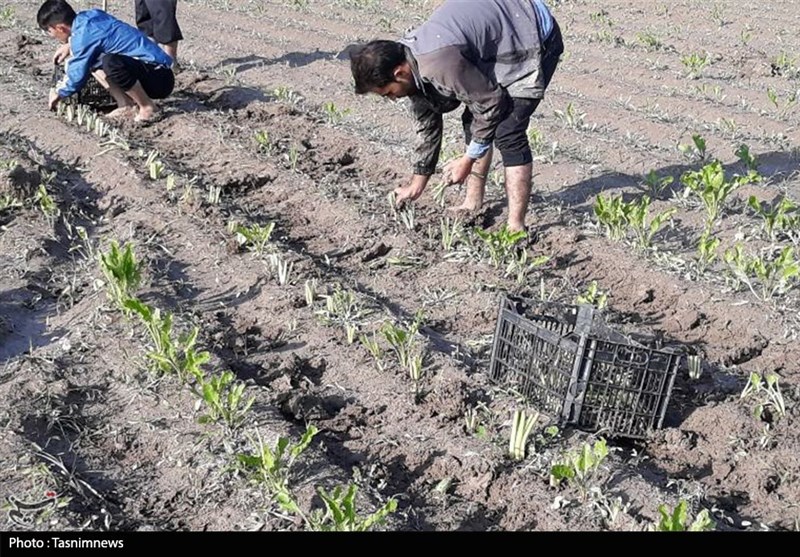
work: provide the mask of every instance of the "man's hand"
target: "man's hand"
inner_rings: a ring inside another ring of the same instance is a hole
[[[67,43],[58,47],[55,52],[53,58],[53,64],[60,64],[70,56],[70,45]]]
[[[446,164],[443,170],[443,180],[447,185],[459,184],[463,183],[469,176],[475,161],[466,155],[459,158]]]
[[[56,89],[51,89],[49,95],[48,104],[51,111],[56,109],[57,104],[61,100]]]
[[[394,191],[396,197],[395,202],[398,207],[402,206],[405,202],[415,200],[422,194],[429,180],[429,176],[415,174],[410,185],[398,187]]]

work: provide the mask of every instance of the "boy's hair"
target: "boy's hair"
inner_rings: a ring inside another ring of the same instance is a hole
[[[406,60],[405,47],[401,43],[385,40],[376,40],[368,43],[359,48],[352,50],[350,54],[351,69],[355,84],[355,94],[365,94],[376,88],[382,87],[394,81],[394,69]]]
[[[60,24],[66,24],[71,26],[76,16],[74,9],[64,0],[46,0],[39,9],[37,15],[37,23],[41,29],[46,30],[50,27]]]

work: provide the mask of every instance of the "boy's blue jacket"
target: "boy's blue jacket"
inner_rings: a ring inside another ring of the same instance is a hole
[[[77,92],[83,87],[92,71],[101,66],[101,56],[105,54],[117,54],[130,57],[146,63],[170,67],[174,61],[160,47],[137,29],[99,9],[91,9],[77,14],[72,24],[70,42],[72,57],[67,63],[65,77],[56,87],[59,97],[67,97]]]

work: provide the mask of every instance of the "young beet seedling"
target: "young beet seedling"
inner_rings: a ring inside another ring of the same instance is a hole
[[[704,509],[698,513],[692,522],[688,525],[688,506],[686,501],[681,500],[674,510],[670,513],[665,505],[660,505],[658,510],[661,516],[660,522],[650,528],[659,531],[710,531],[714,529],[715,525],[714,521],[710,518],[708,510]]]
[[[539,417],[538,411],[528,416],[523,410],[514,410],[512,417],[512,425],[509,444],[509,455],[512,460],[521,461],[525,458],[528,439]]]
[[[269,493],[283,510],[301,516],[307,524],[308,519],[299,507],[289,488],[290,472],[295,461],[310,444],[318,430],[314,425],[309,425],[297,445],[290,445],[289,438],[279,437],[274,449],[262,441],[260,433],[256,432],[256,438],[250,440],[256,450],[254,454],[238,454],[236,458],[238,467],[256,481],[264,485]]]
[[[125,302],[130,299],[141,283],[141,264],[137,262],[133,250],[133,245],[127,242],[121,251],[117,241],[112,241],[108,253],[99,253],[102,272],[105,276],[109,297],[119,309],[126,311]]]
[[[397,501],[393,498],[388,500],[383,506],[370,515],[363,518],[357,515],[355,500],[357,489],[356,484],[349,484],[346,490],[338,485],[331,494],[319,487],[317,491],[325,506],[324,510],[312,512],[308,526],[314,531],[359,532],[367,531],[376,526],[384,523],[387,516],[397,509]]]
[[[215,423],[222,420],[231,431],[241,426],[250,408],[254,402],[254,397],[244,398],[245,383],[237,382],[232,372],[227,371],[219,375],[207,378],[201,375],[198,379],[196,392],[201,397],[198,403],[205,402],[207,413],[200,418],[200,423]]]

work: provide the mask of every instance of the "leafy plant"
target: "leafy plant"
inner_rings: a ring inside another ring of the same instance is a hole
[[[674,178],[670,176],[659,177],[653,169],[645,177],[645,183],[649,188],[651,196],[657,199],[661,195],[665,188],[666,188],[674,182]]]
[[[748,205],[754,212],[762,217],[763,221],[762,225],[763,229],[771,240],[775,240],[777,230],[784,230],[793,229],[800,225],[800,217],[797,215],[798,207],[793,201],[785,197],[782,198],[771,207],[764,202],[760,202],[755,196],[750,196],[748,200]]]
[[[263,254],[266,246],[269,242],[275,226],[275,222],[270,222],[265,225],[255,224],[248,226],[233,222],[229,226],[230,231],[235,233],[237,242],[239,246],[245,246],[259,256]]]
[[[681,57],[681,61],[685,68],[687,73],[685,74],[691,79],[695,79],[700,76],[702,71],[710,62],[708,54],[702,55],[695,53]]]
[[[604,227],[607,237],[612,240],[619,241],[625,238],[627,228],[630,221],[630,216],[633,209],[632,203],[625,203],[621,195],[614,197],[606,197],[598,194],[593,209],[599,224]]]
[[[234,374],[228,370],[219,375],[206,378],[201,374],[198,378],[198,392],[207,409],[207,413],[199,419],[201,423],[213,423],[221,420],[232,430],[237,428],[241,425],[254,401],[254,397],[244,398],[245,383],[236,382]]]
[[[494,267],[497,268],[507,260],[513,254],[515,246],[527,236],[526,231],[517,231],[513,232],[508,230],[507,225],[505,225],[500,229],[494,232],[476,228],[475,232],[484,243],[488,250],[491,261]]]
[[[779,385],[779,376],[775,373],[770,372],[763,375],[755,372],[751,372],[748,382],[740,395],[740,400],[744,400],[754,398],[756,403],[753,410],[754,416],[759,419],[763,418],[770,423],[774,423],[776,419],[785,417],[786,413],[786,404]]]
[[[238,467],[255,480],[265,485],[270,494],[283,510],[305,517],[295,500],[289,488],[289,479],[291,468],[298,457],[310,444],[318,430],[314,425],[308,425],[298,444],[290,446],[289,438],[279,437],[274,449],[263,442],[258,431],[255,439],[250,438],[256,453],[246,454],[238,454],[236,458]]]
[[[710,517],[707,509],[701,510],[690,524],[688,524],[688,506],[686,501],[681,500],[673,511],[670,513],[665,505],[660,505],[658,510],[661,516],[659,523],[655,527],[655,531],[709,531],[714,529],[715,524]]]
[[[640,199],[638,203],[633,203],[628,213],[627,218],[630,226],[634,231],[636,238],[636,243],[640,249],[646,249],[651,247],[653,238],[666,222],[669,221],[677,210],[676,208],[670,208],[656,215],[648,222],[651,199],[646,195]]]
[[[343,118],[343,117],[351,112],[350,108],[346,109],[340,109],[331,101],[327,101],[322,106],[322,110],[327,120],[331,124],[336,124],[340,122]]]
[[[0,211],[2,211],[20,207],[24,206],[18,199],[14,197],[9,194],[4,194],[0,199]]]
[[[755,156],[751,154],[750,150],[748,146],[742,143],[736,150],[734,154],[743,165],[750,171],[757,172],[758,168],[758,162]]]
[[[161,178],[166,168],[162,161],[158,159],[159,152],[155,151],[150,151],[145,162],[145,166],[148,171],[148,174],[151,180],[157,180]]]
[[[678,148],[688,159],[695,161],[705,161],[708,156],[706,147],[707,147],[705,139],[697,133],[692,136],[692,144],[679,144]]]
[[[361,334],[359,338],[360,343],[366,348],[373,358],[379,371],[384,371],[383,355],[383,350],[374,333],[371,338],[364,334]]]
[[[607,293],[600,291],[597,282],[593,280],[590,284],[585,292],[577,296],[574,303],[592,305],[601,310],[605,308],[607,304]]]
[[[708,230],[705,229],[698,243],[698,272],[702,273],[717,259],[717,250],[720,244],[720,239],[713,236],[711,234]]]
[[[313,512],[309,522],[310,529],[316,531],[361,532],[366,531],[385,522],[386,517],[397,509],[397,501],[393,498],[389,499],[384,505],[373,513],[363,518],[357,515],[355,501],[357,489],[356,484],[349,484],[346,490],[341,486],[337,486],[332,493],[327,493],[322,487],[318,487],[317,491],[325,506],[324,510]]]
[[[509,445],[509,456],[516,461],[522,461],[525,457],[527,441],[539,417],[538,411],[528,416],[523,409],[513,411],[512,420],[512,424]]]
[[[703,201],[706,211],[706,230],[710,231],[718,219],[729,195],[736,189],[752,180],[753,176],[736,176],[731,180],[726,180],[725,174],[721,161],[715,160],[698,171],[684,173],[681,180],[688,190],[695,193]]]
[[[744,282],[755,296],[763,300],[768,300],[776,295],[784,293],[792,286],[793,281],[800,273],[800,265],[793,255],[793,249],[790,245],[782,249],[777,257],[771,260],[766,260],[759,256],[749,256],[744,253],[741,243],[725,251],[725,260],[736,282]],[[756,290],[755,285],[760,285],[760,290]]]
[[[420,326],[422,317],[419,312],[414,321],[409,324],[408,328],[386,321],[381,329],[381,333],[391,349],[393,350],[397,357],[400,366],[405,368],[410,369],[416,343],[416,335]]]
[[[113,240],[107,253],[100,253],[100,262],[102,271],[105,277],[108,290],[108,295],[118,308],[125,310],[125,303],[132,295],[139,286],[141,281],[141,264],[137,262],[133,250],[132,243],[126,243],[121,251],[118,242]]]
[[[565,480],[573,487],[577,488],[585,502],[592,484],[598,475],[602,464],[609,453],[605,439],[600,438],[592,445],[584,443],[582,448],[577,451],[565,453],[558,462],[551,467],[550,474],[550,484],[556,486]]]
[[[567,127],[573,129],[580,129],[584,127],[584,121],[587,113],[580,112],[574,107],[573,103],[569,102],[565,110],[555,110],[555,116]]]
[[[271,154],[273,149],[273,145],[268,131],[262,130],[258,130],[255,134],[254,138],[257,145],[257,149],[261,152],[265,154]]]
[[[173,315],[167,312],[162,319],[160,310],[147,305],[137,299],[126,299],[123,306],[139,315],[149,335],[153,348],[147,353],[147,357],[151,362],[155,371],[165,374],[174,373],[180,380],[186,382],[191,376],[200,381],[203,376],[201,366],[211,360],[208,352],[197,352],[195,346],[199,329],[195,327],[188,333],[180,335],[177,339],[173,339]]]
[[[340,285],[337,285],[333,293],[324,297],[326,301],[325,309],[317,311],[317,315],[321,316],[324,321],[329,324],[341,324],[345,329],[348,343],[351,344],[355,341],[357,335],[359,323],[365,312],[357,298],[353,292],[342,289]]]
[[[531,256],[528,250],[520,250],[517,255],[511,257],[505,271],[505,277],[514,276],[516,279],[516,283],[520,285],[524,283],[529,274],[533,271],[546,263],[550,260],[550,256],[545,255],[541,255],[531,259]]]
[[[50,221],[56,218],[61,213],[54,199],[48,192],[45,184],[39,184],[34,200],[45,217]]]

